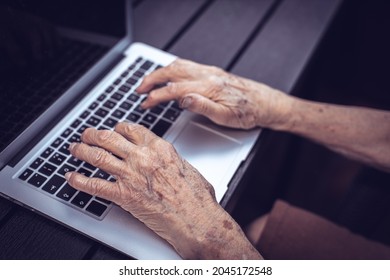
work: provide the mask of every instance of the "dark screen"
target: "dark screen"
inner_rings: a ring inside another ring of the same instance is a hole
[[[110,49],[110,45],[103,46],[95,42],[93,43],[78,40],[64,35],[62,31],[63,27],[89,32],[114,38],[109,42],[113,45],[126,35],[125,6],[125,1],[121,0],[15,0],[0,0],[0,132],[0,152],[59,97]]]

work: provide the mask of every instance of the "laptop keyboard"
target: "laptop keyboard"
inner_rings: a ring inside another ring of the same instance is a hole
[[[162,137],[179,116],[182,110],[178,106],[176,102],[172,101],[147,110],[142,109],[140,104],[146,96],[141,96],[134,92],[141,78],[147,73],[161,66],[140,57],[132,64],[103,92],[76,118],[72,121],[70,126],[59,133],[58,137],[36,158],[20,174],[18,178],[39,190],[66,204],[90,215],[98,219],[102,219],[109,209],[112,203],[104,199],[76,190],[67,183],[64,176],[66,172],[76,171],[89,177],[96,177],[115,182],[115,178],[95,167],[72,156],[68,150],[70,143],[80,141],[81,134],[86,128],[93,127],[97,129],[105,129],[112,130],[117,122],[125,120],[143,125],[158,135]]]

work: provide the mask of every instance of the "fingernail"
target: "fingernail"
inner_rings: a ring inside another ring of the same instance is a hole
[[[192,97],[186,97],[182,100],[181,104],[181,108],[185,108],[184,109],[189,107],[191,105],[192,101]]]
[[[66,172],[68,173],[64,173],[66,174],[64,175],[67,181],[69,181],[72,175],[70,172]]]
[[[71,151],[73,150],[76,144],[77,143],[71,143],[69,146],[68,150]]]

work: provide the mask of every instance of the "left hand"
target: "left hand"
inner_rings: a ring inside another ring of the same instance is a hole
[[[228,257],[218,253],[225,248],[216,243],[215,236],[230,236],[243,238],[240,228],[216,201],[213,188],[201,175],[196,169],[178,155],[172,145],[140,125],[118,123],[114,131],[89,129],[85,130],[82,136],[83,143],[75,143],[71,145],[70,151],[74,156],[108,172],[116,178],[116,183],[97,178],[89,178],[75,172],[65,174],[69,182],[75,188],[112,201],[128,211],[163,238],[167,240],[184,258],[207,258]],[[230,238],[226,238],[226,242],[230,242]]]

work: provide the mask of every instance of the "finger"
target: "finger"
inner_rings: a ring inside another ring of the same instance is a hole
[[[158,85],[164,84],[168,82],[172,79],[174,79],[174,77],[172,77],[170,69],[168,67],[164,67],[157,70],[156,70],[146,76],[136,90],[136,92],[140,94],[148,92]]]
[[[105,150],[97,147],[92,147],[86,144],[82,143],[73,143],[69,146],[69,150],[72,155],[79,159],[87,162],[94,166],[95,166],[107,172],[112,175],[120,177],[123,173],[126,168],[125,163],[111,154]]]
[[[190,111],[207,117],[216,123],[226,125],[226,121],[224,121],[224,115],[225,117],[224,111],[226,111],[226,107],[213,101],[208,98],[196,93],[192,93],[186,95],[182,100],[180,104],[181,107]]]
[[[115,202],[119,199],[119,192],[117,184],[103,179],[97,178],[90,178],[76,172],[69,172],[64,175],[70,185],[75,188],[81,191]]]
[[[170,82],[164,87],[154,90],[150,92],[145,100],[142,104],[142,107],[146,109],[150,108],[162,103],[173,100],[181,100],[186,94],[196,92],[202,94],[206,94],[208,90],[207,83],[202,81],[193,81],[189,82],[175,82],[177,83]]]
[[[127,158],[131,153],[134,145],[121,135],[114,131],[106,130],[97,130],[93,128],[87,128],[83,133],[81,138],[84,143],[95,146],[101,147],[117,156],[121,158]]]
[[[128,123],[124,122],[119,122],[115,127],[115,131],[122,135],[125,138],[129,141],[136,145],[141,146],[147,145],[151,141],[157,137],[157,136],[148,129],[141,125],[137,124]]]

